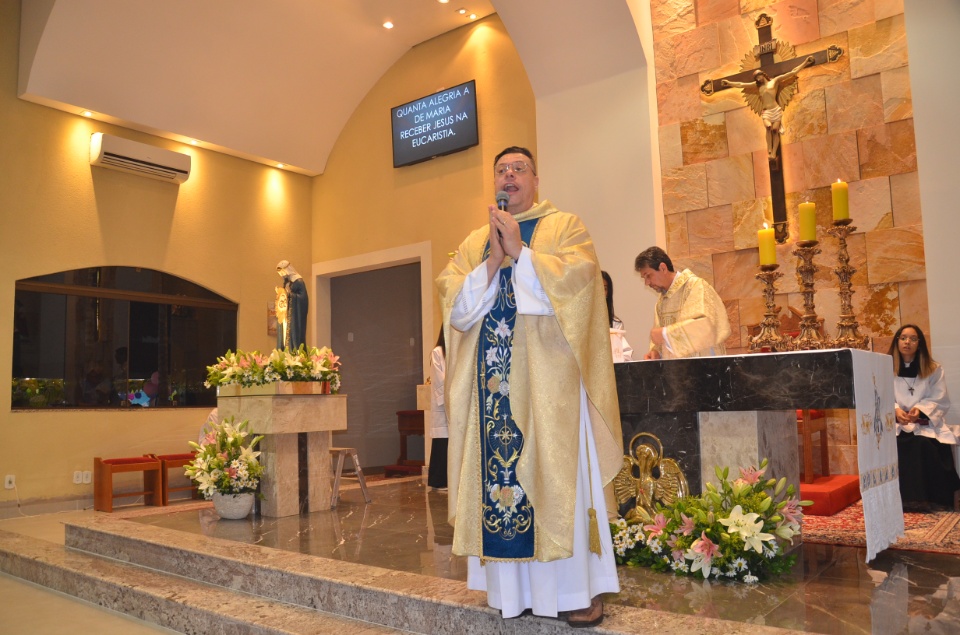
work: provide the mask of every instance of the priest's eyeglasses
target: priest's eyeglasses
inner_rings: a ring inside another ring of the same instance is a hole
[[[534,170],[530,165],[523,161],[514,161],[516,162],[498,164],[495,168],[496,175],[503,176],[507,174],[507,172],[512,171],[517,175],[523,174],[528,170]]]
[[[900,341],[905,342],[910,342],[917,343],[919,340],[918,336],[902,335],[901,335],[899,339]]]

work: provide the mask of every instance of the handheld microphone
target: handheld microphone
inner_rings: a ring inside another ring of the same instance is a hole
[[[498,209],[502,211],[506,211],[509,200],[509,194],[505,191],[501,190],[496,193],[496,202]],[[502,233],[498,226],[496,229],[498,239],[502,242]]]

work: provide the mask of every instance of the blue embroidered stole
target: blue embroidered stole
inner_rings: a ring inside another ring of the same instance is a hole
[[[481,464],[483,491],[481,516],[482,526],[482,558],[493,560],[531,560],[535,550],[534,510],[516,476],[516,465],[523,450],[523,437],[512,416],[509,383],[513,335],[516,324],[517,310],[512,280],[513,266],[512,260],[510,265],[499,270],[497,297],[493,306],[483,320],[479,340],[477,365],[481,427]],[[520,222],[521,240],[528,247],[539,218]],[[490,253],[488,243],[483,258]]]

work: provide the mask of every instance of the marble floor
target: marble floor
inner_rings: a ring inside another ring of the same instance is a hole
[[[960,557],[895,550],[883,551],[871,564],[864,563],[865,549],[808,544],[800,548],[797,564],[788,576],[752,586],[725,582],[695,581],[633,568],[620,567],[621,593],[607,597],[608,603],[814,633],[835,634],[879,633],[889,634],[923,632],[960,633]],[[254,517],[241,521],[223,521],[208,507],[172,508],[166,513],[140,516],[129,521],[327,558],[461,581],[466,579],[466,560],[451,554],[452,530],[445,524],[446,493],[428,490],[418,479],[400,479],[372,484],[373,503],[365,506],[360,490],[347,485],[337,509],[284,519]],[[57,515],[37,518],[0,520],[0,529],[57,540]],[[62,632],[41,630],[6,630],[24,610],[5,601],[0,613],[0,629],[4,632]],[[121,626],[94,632],[137,632]],[[13,579],[0,578],[0,590]],[[104,619],[126,619],[110,612]],[[78,601],[47,591],[69,603]]]

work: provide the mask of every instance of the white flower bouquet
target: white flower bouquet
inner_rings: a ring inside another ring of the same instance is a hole
[[[230,495],[255,492],[264,469],[258,458],[261,452],[253,450],[264,436],[260,435],[248,440],[247,420],[234,427],[232,416],[210,428],[201,443],[190,442],[190,446],[195,450],[196,454],[193,462],[185,467],[185,472],[188,477],[197,483],[199,489],[206,499],[212,499],[215,493]]]
[[[755,583],[760,579],[789,571],[796,559],[795,555],[785,553],[783,547],[800,529],[803,514],[800,508],[813,503],[797,500],[793,485],[785,487],[786,479],[763,479],[768,462],[765,458],[759,468],[740,468],[740,478],[728,482],[729,470],[716,468],[719,488],[708,482],[706,492],[696,497],[686,497],[667,507],[657,506],[654,517],[640,509],[642,520],[630,522],[622,518],[611,524],[617,563],[633,566],[648,566],[655,570],[707,579],[711,576]]]
[[[331,393],[337,393],[341,384],[339,358],[327,347],[318,348],[302,346],[297,350],[283,349],[274,349],[268,356],[257,352],[229,351],[222,357],[218,358],[216,364],[207,367],[207,379],[204,385],[208,388],[235,384],[246,387],[263,385],[279,381],[317,381],[330,382]]]

